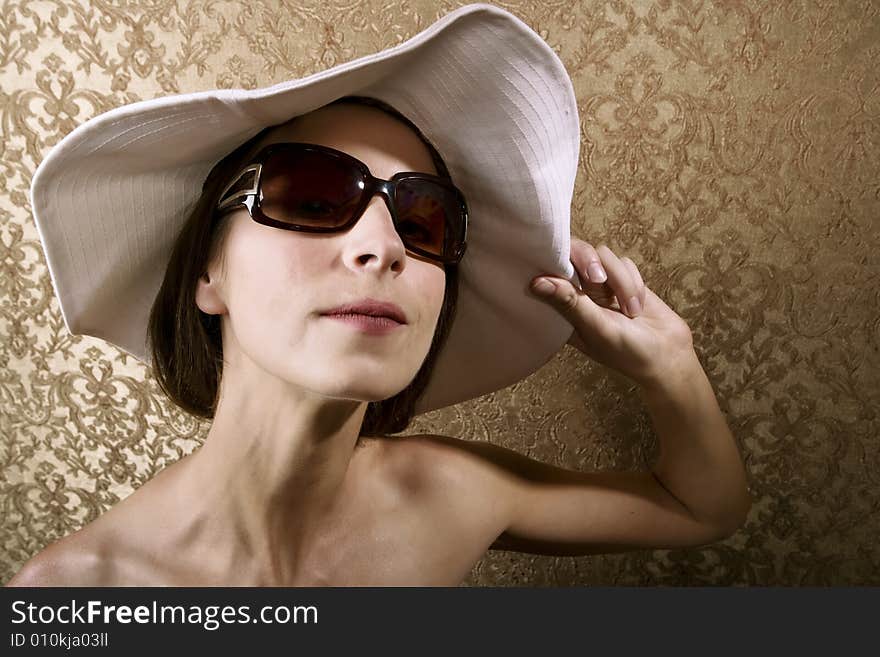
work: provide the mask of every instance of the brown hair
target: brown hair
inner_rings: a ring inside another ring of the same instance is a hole
[[[215,222],[213,208],[219,194],[244,165],[262,136],[274,126],[269,126],[228,154],[213,167],[204,182],[201,194],[176,239],[162,284],[151,309],[148,326],[148,339],[152,355],[153,372],[160,387],[173,402],[191,414],[207,419],[213,418],[216,410],[223,362],[220,316],[203,313],[194,302],[197,282],[216,253],[222,253],[230,224],[228,213]],[[380,435],[400,432],[406,429],[413,417],[415,404],[426,387],[438,355],[447,337],[455,315],[458,292],[458,263],[444,265],[446,279],[444,300],[429,351],[420,369],[407,387],[392,397],[378,402],[369,402],[360,431],[361,435]],[[392,107],[375,99],[358,96],[345,96],[329,104],[355,103],[377,107],[408,125],[427,146],[439,176],[451,179],[444,162],[434,147],[414,124]]]

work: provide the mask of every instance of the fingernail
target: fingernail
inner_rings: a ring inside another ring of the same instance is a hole
[[[555,289],[555,285],[549,280],[544,278],[539,278],[533,285],[533,289],[537,292],[543,294],[548,294],[552,293]]]
[[[639,314],[641,309],[641,305],[637,296],[633,296],[627,303],[627,307],[630,315],[634,317]]]
[[[607,280],[607,276],[604,270],[599,263],[591,263],[588,268],[588,274],[591,281],[600,283]]]

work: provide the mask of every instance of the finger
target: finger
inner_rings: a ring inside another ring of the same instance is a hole
[[[572,238],[571,255],[571,260],[580,281],[582,290],[596,303],[607,308],[614,308],[615,302],[615,296],[607,282],[607,274],[601,264],[601,260],[592,244],[576,238]]]
[[[627,257],[620,258],[628,268],[632,276],[636,283],[637,291],[636,295],[639,300],[642,311],[645,306],[647,295],[646,288],[637,266],[631,259]]]
[[[598,314],[599,308],[583,291],[579,290],[567,279],[547,275],[543,275],[534,279],[531,286],[532,292],[554,307],[570,322],[576,331],[591,330],[596,326],[603,324]],[[541,281],[549,281],[552,285],[552,290],[543,291],[535,284]]]
[[[633,318],[641,308],[632,309],[629,305],[631,299],[636,296],[638,292],[637,283],[633,278],[629,269],[611,250],[607,245],[602,244],[597,248],[597,252],[601,258],[604,267],[608,275],[608,283],[617,298],[621,310]]]
[[[603,285],[607,280],[607,274],[602,266],[601,260],[595,248],[589,243],[577,238],[572,238],[571,253],[571,261],[575,268],[579,278],[583,284],[590,283],[597,285]]]

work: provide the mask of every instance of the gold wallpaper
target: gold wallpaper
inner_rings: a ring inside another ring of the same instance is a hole
[[[534,27],[559,55],[573,78],[581,115],[582,151],[573,207],[573,235],[633,258],[649,286],[688,322],[700,357],[744,458],[754,503],[746,526],[727,540],[697,549],[649,550],[574,558],[490,551],[474,568],[464,585],[880,585],[880,250],[880,4],[875,0],[654,0],[608,1],[532,0],[500,4]],[[369,54],[410,37],[462,3],[418,1],[118,0],[6,1],[0,15],[0,104],[3,152],[0,176],[0,581],[6,582],[31,555],[92,520],[172,462],[197,447],[209,428],[170,405],[144,366],[98,338],[69,336],[64,328],[29,206],[28,190],[33,172],[47,150],[82,121],[116,106],[161,95],[222,87],[266,86]],[[549,364],[524,381],[503,391],[416,418],[411,433],[426,431],[496,442],[555,465],[586,470],[647,468],[657,453],[651,422],[631,383],[566,346]]]

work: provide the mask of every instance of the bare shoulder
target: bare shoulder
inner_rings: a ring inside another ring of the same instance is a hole
[[[437,434],[420,434],[390,439],[386,446],[387,462],[394,476],[408,495],[435,502],[458,514],[480,515],[479,521],[503,530],[509,520],[512,509],[509,503],[512,478],[508,467],[503,466],[505,458],[516,458],[516,453],[488,442],[468,440]]]
[[[413,484],[423,483],[427,480],[444,480],[448,483],[471,484],[479,486],[486,492],[502,493],[507,490],[515,475],[534,474],[534,470],[549,466],[531,459],[513,450],[485,441],[466,440],[440,434],[420,434],[393,439],[396,443],[392,452],[400,469],[414,477]]]
[[[27,561],[19,571],[6,585],[10,587],[73,587],[106,586],[105,560],[101,557],[101,551],[92,534],[84,528],[48,546]]]

